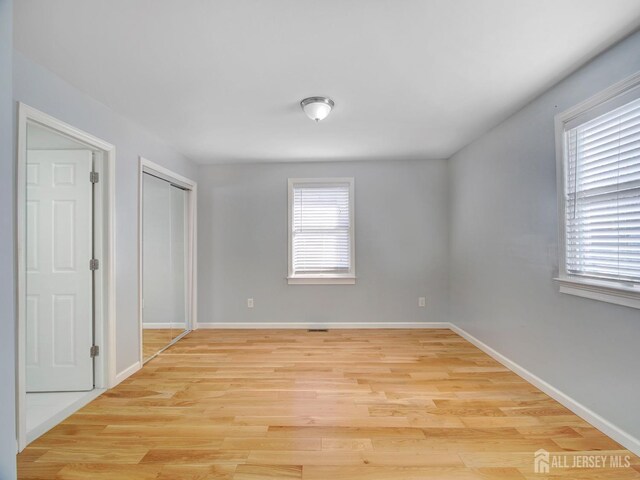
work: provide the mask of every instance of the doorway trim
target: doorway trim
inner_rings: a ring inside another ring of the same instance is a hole
[[[27,445],[26,416],[26,317],[25,313],[26,295],[26,206],[27,125],[32,122],[84,144],[98,152],[96,168],[101,177],[96,196],[98,203],[94,219],[97,234],[94,247],[101,266],[95,278],[95,344],[100,348],[100,354],[96,357],[94,365],[94,392],[115,386],[116,371],[115,356],[115,227],[115,146],[19,101],[18,106],[18,140],[16,178],[16,218],[17,296],[17,328],[16,343],[17,361],[16,384],[16,415],[18,451],[22,451]]]
[[[143,247],[142,240],[143,206],[143,175],[147,173],[168,181],[185,189],[187,193],[188,252],[187,259],[187,287],[186,304],[187,308],[186,331],[174,339],[166,346],[161,351],[172,345],[189,332],[197,329],[197,200],[197,182],[181,175],[167,168],[140,156],[139,161],[138,239],[138,306],[139,328],[139,362],[140,367],[144,364],[143,351],[143,305],[142,301],[143,291]]]

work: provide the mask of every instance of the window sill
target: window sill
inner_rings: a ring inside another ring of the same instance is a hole
[[[589,280],[573,277],[555,278],[559,285],[559,291],[563,293],[625,306],[633,308],[640,309],[640,288],[611,282],[594,280]]]
[[[288,277],[287,280],[289,285],[301,285],[305,284],[310,285],[335,285],[356,284],[356,276],[343,276],[321,275],[298,275]]]

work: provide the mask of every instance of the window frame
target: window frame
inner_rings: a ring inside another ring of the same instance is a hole
[[[326,284],[330,285],[349,284],[356,284],[355,261],[355,232],[354,191],[354,177],[325,177],[323,178],[288,178],[288,274],[287,278],[288,284]],[[350,267],[348,272],[342,273],[296,273],[293,269],[293,210],[294,204],[293,191],[295,185],[319,185],[323,184],[329,186],[341,184],[349,184],[349,231]]]
[[[555,116],[556,159],[559,242],[559,250],[558,254],[559,262],[558,275],[555,279],[559,284],[559,292],[625,306],[640,309],[640,284],[633,284],[629,282],[591,278],[570,274],[566,267],[566,234],[567,228],[565,210],[567,193],[566,188],[566,176],[568,160],[566,148],[566,133],[579,125],[640,97],[640,71],[602,91],[573,107]]]

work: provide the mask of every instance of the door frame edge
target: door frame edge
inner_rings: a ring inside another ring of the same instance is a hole
[[[101,173],[104,181],[101,191],[102,240],[101,259],[101,304],[100,321],[95,328],[101,332],[99,346],[101,354],[96,366],[100,371],[98,375],[94,375],[95,389],[103,389],[112,388],[116,381],[116,342],[115,227],[115,172],[116,150],[115,146],[105,141],[24,103],[18,102],[16,169],[16,214],[15,218],[16,234],[16,275],[17,279],[16,302],[17,306],[16,321],[16,432],[18,453],[27,446],[26,417],[26,368],[25,364],[26,326],[25,308],[26,298],[26,261],[25,257],[26,237],[26,175],[27,127],[28,123],[35,123],[80,142],[102,153]]]
[[[197,182],[148,159],[143,156],[139,156],[138,181],[138,313],[139,335],[139,363],[142,368],[145,362],[143,354],[143,304],[142,300],[143,290],[143,256],[142,233],[143,209],[143,176],[145,172],[149,173],[181,186],[187,191],[188,211],[187,219],[188,223],[188,243],[189,253],[187,263],[187,288],[188,292],[187,299],[188,312],[187,325],[187,332],[179,336],[167,345],[166,348],[182,338],[185,334],[198,328],[197,317],[197,202],[198,195]]]

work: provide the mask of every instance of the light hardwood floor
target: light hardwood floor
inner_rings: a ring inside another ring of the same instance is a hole
[[[31,444],[19,457],[19,479],[214,480],[304,479],[308,480],[539,479],[640,479],[640,459],[449,330],[336,330],[325,333],[285,330],[203,330],[194,332],[148,363],[143,369]],[[618,469],[551,469],[550,475],[534,474],[533,457],[538,448],[566,455],[570,464],[577,455],[628,455],[632,466]]]
[[[153,329],[143,328],[142,332],[143,338],[143,359],[145,361],[167,346],[172,340],[172,329]]]

